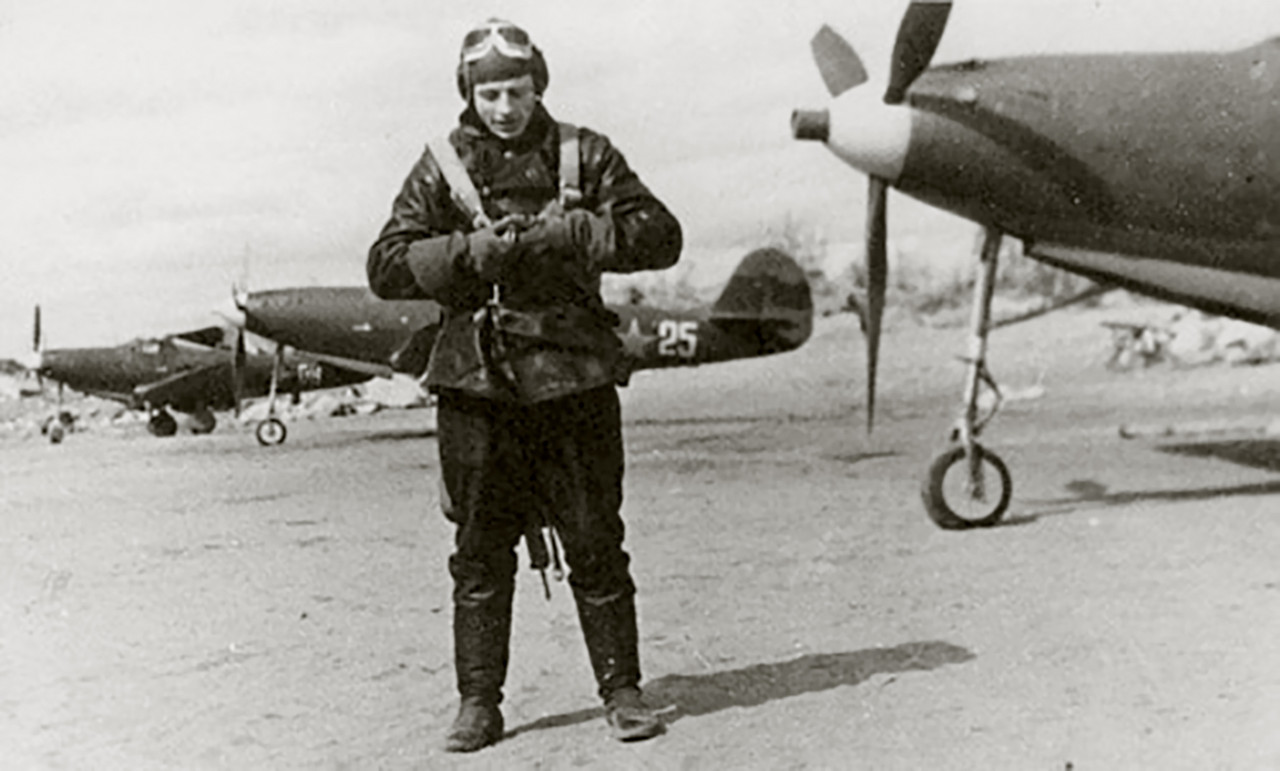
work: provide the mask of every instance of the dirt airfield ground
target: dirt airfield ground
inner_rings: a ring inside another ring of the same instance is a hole
[[[861,339],[850,316],[823,320],[805,349],[776,358],[638,376],[624,394],[629,460],[625,514],[637,582],[648,699],[667,710],[669,733],[654,741],[626,746],[607,739],[567,586],[554,583],[549,603],[535,574],[521,569],[506,710],[508,737],[471,757],[444,755],[438,743],[455,710],[445,565],[451,531],[434,506],[435,446],[425,409],[294,423],[284,447],[260,449],[248,427],[226,425],[210,436],[154,440],[140,426],[73,434],[59,447],[33,439],[0,441],[0,614],[0,745],[5,769],[987,769],[1280,769],[1280,438],[1264,430],[1276,419],[1276,366],[1108,372],[1103,310],[1066,312],[994,334],[991,369],[1014,397],[984,436],[1014,472],[1015,496],[1005,527],[946,533],[925,519],[917,491],[922,471],[942,443],[958,409],[964,330],[898,325],[886,337],[878,430],[865,436]]]

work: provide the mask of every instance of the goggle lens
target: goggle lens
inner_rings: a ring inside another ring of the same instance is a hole
[[[482,57],[495,47],[505,56],[512,58],[530,58],[532,54],[532,44],[525,30],[509,25],[491,25],[470,31],[463,39],[463,58],[467,61],[473,61]]]

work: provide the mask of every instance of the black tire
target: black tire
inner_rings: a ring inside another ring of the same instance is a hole
[[[217,424],[216,417],[212,412],[206,411],[193,413],[189,423],[189,428],[192,434],[198,435],[211,434],[215,429]]]
[[[272,446],[282,444],[285,440],[287,436],[287,430],[284,424],[279,420],[275,418],[270,418],[259,423],[256,429],[255,434],[256,438],[260,445],[265,446]]]
[[[55,444],[61,443],[65,435],[65,431],[63,425],[59,422],[55,421],[48,426],[47,433],[50,443]]]
[[[177,433],[178,425],[176,420],[169,412],[161,410],[154,413],[149,420],[147,426],[149,432],[155,436],[160,437],[167,437],[172,436]]]
[[[978,453],[983,470],[983,480],[989,486],[992,477],[986,470],[990,468],[995,470],[1000,486],[998,497],[993,507],[986,507],[978,514],[958,513],[948,498],[948,492],[955,492],[954,486],[947,488],[948,471],[965,459],[965,447],[957,445],[937,456],[931,463],[921,488],[922,499],[928,516],[942,529],[957,530],[993,526],[1001,520],[1009,505],[1012,493],[1012,480],[1006,465],[999,456],[975,443],[974,449]],[[984,500],[994,499],[989,488]],[[961,466],[955,470],[963,474],[965,469]],[[965,481],[961,475],[960,481],[963,486]],[[951,479],[956,479],[957,475],[953,473]],[[954,497],[958,502],[959,496]]]

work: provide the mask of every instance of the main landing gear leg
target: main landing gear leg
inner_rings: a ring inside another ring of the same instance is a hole
[[[57,405],[55,413],[45,424],[45,431],[51,444],[58,444],[62,442],[68,429],[72,424],[71,415],[63,410],[64,388],[64,383],[59,381],[57,385]]]
[[[255,430],[256,438],[260,445],[267,446],[273,446],[283,443],[288,435],[284,424],[276,416],[276,399],[280,375],[283,366],[284,348],[283,344],[277,344],[269,391],[268,414],[267,418],[260,422]]]
[[[986,366],[987,339],[990,327],[990,312],[1002,233],[989,227],[985,234],[975,291],[974,304],[971,318],[969,350],[962,416],[952,434],[952,446],[932,460],[922,486],[922,498],[929,517],[943,529],[962,529],[995,525],[1003,516],[1011,500],[1012,482],[1006,465],[997,455],[978,444],[977,437],[999,408],[1001,395]],[[991,389],[996,399],[986,416],[979,416],[979,397],[982,384]],[[996,490],[988,489],[993,481],[999,486]]]

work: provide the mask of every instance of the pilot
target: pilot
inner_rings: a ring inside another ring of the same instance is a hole
[[[445,738],[446,751],[478,751],[503,737],[502,692],[506,676],[518,540],[526,529],[533,494],[563,546],[568,577],[608,726],[614,738],[628,742],[661,734],[663,722],[641,698],[635,592],[620,513],[624,459],[618,394],[620,344],[613,330],[617,320],[600,299],[600,273],[664,269],[676,263],[682,247],[681,226],[602,133],[555,122],[541,102],[549,81],[546,61],[522,27],[493,18],[466,32],[455,77],[466,106],[448,137],[429,144],[395,198],[389,220],[370,249],[366,268],[371,289],[383,299],[433,298],[446,308],[424,381],[437,398],[438,445],[448,517],[456,526],[455,550],[448,561],[453,583],[453,632],[459,711]]]

